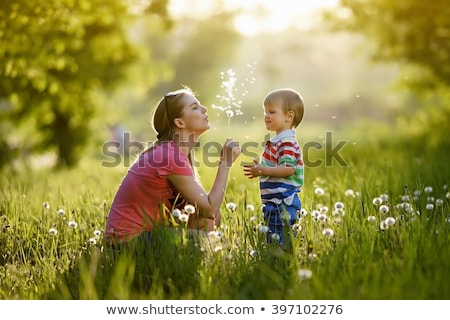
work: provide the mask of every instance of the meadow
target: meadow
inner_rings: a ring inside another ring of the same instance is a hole
[[[111,168],[102,166],[100,157],[87,158],[75,169],[58,171],[47,169],[2,174],[0,184],[0,299],[450,299],[450,194],[448,188],[450,175],[447,156],[444,151],[428,150],[393,141],[392,136],[381,139],[365,140],[346,144],[339,152],[344,164],[326,148],[309,149],[310,166],[305,171],[306,182],[301,194],[303,210],[290,247],[266,243],[260,207],[257,181],[245,179],[238,161],[233,168],[222,209],[223,219],[218,231],[205,236],[189,236],[182,225],[178,234],[162,228],[155,231],[153,246],[144,250],[139,243],[132,243],[127,250],[119,253],[104,246],[102,239],[106,217],[115,192],[127,168],[122,166]],[[213,169],[200,166],[198,170],[206,189],[211,182]]]

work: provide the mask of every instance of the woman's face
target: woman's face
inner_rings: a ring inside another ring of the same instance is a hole
[[[204,132],[210,128],[210,125],[206,107],[202,106],[200,102],[193,96],[189,94],[186,94],[182,97],[183,101],[184,107],[182,111],[182,115],[180,118],[182,121],[184,126],[183,129],[187,130],[194,133],[200,134]]]

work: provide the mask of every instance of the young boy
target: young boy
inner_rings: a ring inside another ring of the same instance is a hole
[[[272,91],[264,98],[264,119],[267,130],[275,132],[275,136],[266,142],[261,161],[254,160],[254,165],[244,165],[244,174],[249,178],[260,177],[260,193],[263,206],[264,218],[269,228],[267,235],[267,242],[277,241],[282,244],[289,240],[289,231],[298,218],[298,213],[301,209],[301,201],[298,195],[304,182],[304,168],[301,148],[297,142],[294,129],[299,125],[303,118],[304,110],[304,103],[300,94],[294,90],[287,88]]]

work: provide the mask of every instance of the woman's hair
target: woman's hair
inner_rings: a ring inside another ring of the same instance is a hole
[[[164,97],[160,99],[155,110],[153,114],[152,125],[157,134],[157,139],[156,144],[167,141],[173,140],[176,132],[176,127],[173,120],[182,116],[182,111],[185,106],[183,102],[184,101],[183,96],[188,95],[196,96],[189,87],[182,87],[184,88],[174,91],[170,92],[164,95]]]
[[[286,113],[289,111],[294,111],[294,116],[293,122],[292,124],[294,128],[298,126],[301,122],[303,118],[304,112],[304,104],[302,96],[296,91],[292,89],[288,88],[284,88],[282,89],[278,89],[271,92],[266,96],[264,100],[263,105],[270,105],[276,102],[281,101],[283,111]]]

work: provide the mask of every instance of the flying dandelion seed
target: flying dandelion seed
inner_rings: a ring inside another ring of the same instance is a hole
[[[190,204],[189,204],[185,206],[184,209],[186,213],[190,215],[195,213],[196,210],[194,206]]]
[[[239,83],[234,70],[230,69],[225,72],[221,72],[220,76],[222,81],[221,84],[221,88],[225,91],[224,95],[219,94],[215,96],[220,100],[221,104],[217,105],[213,104],[211,108],[217,109],[225,113],[228,121],[227,126],[227,137],[229,137],[231,118],[236,115],[237,116],[244,114],[241,109],[242,105],[242,101],[241,98],[243,98],[249,93],[245,88],[246,84],[253,84],[256,80],[253,76],[256,67],[256,63],[252,64],[247,64],[251,77],[245,78],[245,82]],[[244,88],[242,92],[239,89]]]

